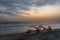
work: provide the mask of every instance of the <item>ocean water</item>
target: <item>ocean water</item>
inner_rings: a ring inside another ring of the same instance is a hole
[[[29,24],[0,24],[0,35],[11,34],[15,33],[19,33],[24,32],[30,29],[34,29],[35,28],[31,28]],[[47,28],[49,27],[47,26],[51,26],[52,29],[60,29],[60,24],[49,24],[47,25],[42,25]]]
[[[30,27],[26,24],[0,24],[0,35],[10,34],[15,33],[19,33],[27,31],[29,28]]]

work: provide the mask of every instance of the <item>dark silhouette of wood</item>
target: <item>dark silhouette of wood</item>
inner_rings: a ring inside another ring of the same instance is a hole
[[[50,26],[47,27],[49,28],[47,29],[52,30]]]
[[[47,30],[47,28],[46,28],[41,25],[39,25],[39,27],[45,29],[43,30]]]
[[[33,25],[32,28],[33,26],[36,30],[36,33],[39,33],[40,31],[40,27],[37,27]]]
[[[40,32],[40,29],[38,28],[41,28],[33,25],[32,27],[34,27],[36,29],[35,40],[38,40],[39,39],[38,36]]]
[[[53,33],[53,32],[50,26],[48,26],[48,33]]]
[[[33,26],[36,30],[36,35],[35,33],[36,37],[36,38],[34,39],[39,40],[38,36],[40,35],[39,34],[43,36],[40,36],[41,38],[40,39],[44,40],[48,40],[50,38],[46,35],[48,35],[52,33],[54,35],[55,35],[54,32],[53,32],[51,27],[49,25],[48,28],[46,28],[43,26],[42,25],[36,26],[33,25],[32,28]],[[42,27],[44,32],[41,32],[41,29]],[[47,31],[44,31],[45,30]],[[42,33],[43,34],[41,34],[41,33]]]

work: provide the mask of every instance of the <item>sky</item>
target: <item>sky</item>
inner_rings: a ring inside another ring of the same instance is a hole
[[[0,0],[0,22],[3,21],[20,21],[18,22],[23,21],[24,21],[32,23],[60,23],[60,0]]]

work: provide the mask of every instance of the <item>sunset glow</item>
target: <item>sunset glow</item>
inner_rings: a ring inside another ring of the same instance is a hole
[[[60,22],[60,0],[7,0],[9,1],[5,0],[7,1],[2,0],[4,1],[1,0],[1,1],[0,5],[1,3],[0,8],[0,21],[3,21],[1,22],[6,21],[15,21],[22,22],[20,21],[25,22],[31,22],[34,23],[32,22],[43,23],[51,23],[49,22],[54,23]]]
[[[52,6],[47,5],[49,6],[37,7],[31,7],[31,8],[29,11],[25,11],[23,12],[27,14],[22,14],[22,17],[23,15],[26,19],[27,17],[27,20],[33,21],[38,20],[54,20],[58,18],[59,16],[60,18],[60,14],[59,7],[58,7],[54,5],[55,6],[50,5]],[[27,15],[28,14],[30,15]]]

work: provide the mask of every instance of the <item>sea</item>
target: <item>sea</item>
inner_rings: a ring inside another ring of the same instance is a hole
[[[4,35],[9,34],[19,33],[26,32],[28,30],[33,30],[35,28],[29,26],[34,25],[32,24],[0,24],[0,35]],[[48,26],[51,26],[52,29],[60,29],[60,23],[56,23],[58,24],[45,24],[41,26],[45,26],[43,27],[48,28]],[[33,24],[36,26],[39,26],[37,25]]]

